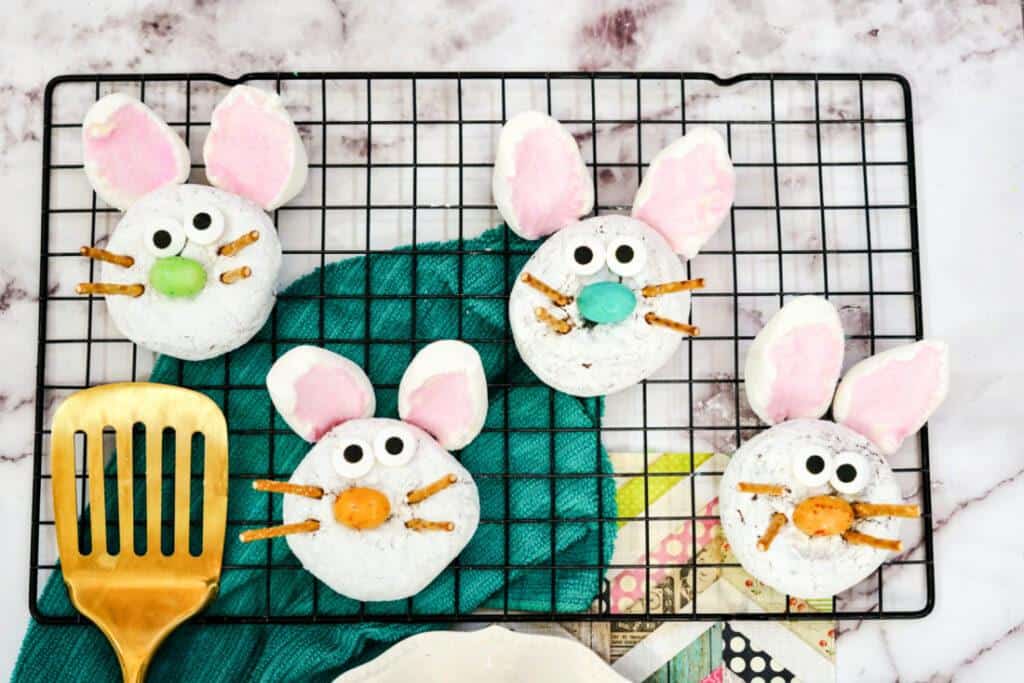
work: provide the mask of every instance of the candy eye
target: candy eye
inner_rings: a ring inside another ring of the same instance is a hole
[[[858,493],[866,487],[871,475],[870,467],[865,459],[860,453],[849,451],[838,454],[834,473],[830,479],[831,485],[839,492],[850,495]]]
[[[185,225],[186,236],[191,240],[204,245],[213,244],[224,232],[224,219],[220,211],[211,206],[203,206],[195,209],[188,214]]]
[[[374,450],[375,456],[382,464],[392,467],[402,466],[408,463],[416,453],[417,438],[407,430],[395,427],[390,427],[381,431],[375,439]]]
[[[611,242],[608,249],[607,262],[609,267],[612,272],[622,277],[633,277],[645,268],[647,258],[646,249],[642,240],[632,237],[621,237]]]
[[[145,243],[148,250],[157,257],[164,257],[177,255],[185,245],[185,236],[179,226],[174,222],[167,219],[156,219],[150,223],[145,236]]]
[[[821,447],[810,447],[799,450],[793,457],[793,469],[796,479],[806,486],[811,487],[821,486],[828,482],[834,471],[831,455]]]
[[[338,446],[333,458],[334,470],[340,475],[347,478],[354,479],[364,476],[372,469],[374,460],[369,444],[360,439],[353,438],[342,441]]]
[[[605,253],[603,243],[595,236],[584,236],[568,242],[566,260],[570,271],[579,275],[592,275],[597,272],[603,267],[605,260]]]

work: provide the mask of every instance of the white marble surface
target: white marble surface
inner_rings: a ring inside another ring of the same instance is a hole
[[[165,3],[123,2],[64,3],[9,0],[0,31],[0,201],[6,211],[0,253],[0,512],[8,560],[0,572],[8,587],[0,596],[0,672],[10,670],[27,618],[27,579],[37,301],[42,90],[48,78],[65,72],[210,70],[228,75],[260,70],[613,69],[710,71],[723,75],[752,71],[894,71],[906,74],[913,84],[926,333],[949,340],[955,359],[951,397],[931,422],[937,595],[936,611],[923,621],[844,623],[837,651],[841,681],[1016,680],[1024,663],[1024,593],[1015,586],[1024,564],[1019,524],[1024,508],[1024,450],[1010,433],[1023,414],[1015,389],[1024,378],[1024,357],[1019,350],[1024,318],[1016,291],[1024,246],[1024,36],[1018,0],[967,2],[693,2],[600,3],[535,0],[431,3],[278,1]]]

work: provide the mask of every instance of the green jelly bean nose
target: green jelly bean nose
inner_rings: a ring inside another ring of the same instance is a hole
[[[205,268],[198,262],[192,259],[179,256],[159,258],[149,272],[149,281],[152,287],[162,294],[170,297],[183,298],[192,298],[202,291],[206,283],[207,275]]]
[[[599,324],[616,323],[626,319],[633,311],[636,305],[636,299],[634,293],[626,286],[618,282],[605,281],[592,283],[584,287],[577,300],[580,313],[588,321]]]

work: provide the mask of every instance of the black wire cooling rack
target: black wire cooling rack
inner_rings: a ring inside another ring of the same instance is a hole
[[[616,472],[593,477],[642,482],[644,504],[657,477],[683,477],[691,492],[689,509],[592,520],[600,525],[619,523],[651,540],[652,526],[665,520],[694,524],[712,517],[697,510],[695,491],[717,481],[721,472],[695,468],[698,449],[727,453],[763,427],[745,407],[740,374],[745,349],[765,319],[791,295],[825,294],[840,308],[848,337],[847,362],[923,335],[910,86],[902,76],[883,74],[746,74],[726,79],[701,73],[296,73],[253,73],[234,80],[214,74],[82,75],[57,77],[46,87],[44,116],[38,352],[29,598],[32,616],[44,623],[86,623],[79,615],[46,613],[37,602],[45,581],[57,570],[48,457],[50,416],[65,395],[98,383],[146,379],[153,357],[119,336],[99,299],[74,295],[73,285],[93,274],[77,247],[104,241],[119,213],[99,202],[84,180],[78,143],[82,117],[90,102],[113,90],[138,94],[181,133],[193,151],[193,179],[202,182],[201,144],[213,105],[233,85],[244,82],[277,90],[294,115],[310,152],[310,179],[304,193],[274,214],[285,249],[284,274],[290,278],[345,257],[382,253],[397,245],[468,238],[499,222],[488,188],[497,133],[505,119],[523,109],[545,109],[570,126],[591,169],[599,212],[625,211],[654,152],[692,125],[711,125],[724,134],[737,170],[737,198],[729,219],[701,254],[687,264],[688,277],[704,276],[710,287],[694,294],[692,316],[705,334],[685,341],[675,359],[663,371],[627,392],[609,398],[596,435],[615,453]],[[456,594],[451,613],[374,615],[376,621],[647,621],[745,619],[910,618],[928,614],[935,601],[927,436],[924,431],[891,460],[905,495],[922,505],[921,522],[904,527],[904,551],[858,586],[810,614],[788,597],[767,611],[724,611],[695,589],[684,604],[652,599],[652,589],[634,610],[616,610],[605,589],[587,612],[511,612],[506,608],[471,614],[459,612]],[[207,623],[325,623],[363,621],[366,609],[341,617],[317,611],[317,581],[310,613],[278,615],[270,607],[271,574],[278,569],[268,557],[261,567],[225,565],[224,576],[241,571],[267,572],[265,608],[251,613],[197,617]],[[631,568],[677,571],[675,580],[699,585],[698,574],[737,566],[700,557],[695,549],[686,565],[594,564],[601,571]],[[646,452],[688,452],[688,471],[651,471]],[[503,382],[489,387],[494,396],[510,389]],[[501,472],[506,492],[516,473]],[[530,565],[534,569],[557,574],[554,565]]]

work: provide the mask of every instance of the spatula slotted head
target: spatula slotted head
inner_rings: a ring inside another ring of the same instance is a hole
[[[179,624],[202,608],[216,593],[221,569],[227,510],[228,457],[227,425],[220,409],[209,397],[184,388],[148,383],[122,383],[95,387],[73,394],[57,409],[52,426],[51,459],[55,522],[62,572],[73,604],[104,631],[118,655],[125,680],[142,680],[146,665],[159,643]],[[103,429],[112,427],[116,435],[117,509],[119,549],[115,555],[108,552],[104,494]],[[173,551],[165,556],[161,549],[162,449],[167,428],[174,430]],[[195,433],[203,436],[204,450],[201,552],[192,556],[189,545],[192,444]],[[144,497],[146,513],[145,552],[137,555],[135,542],[133,430],[136,422],[145,425]],[[90,515],[91,551],[81,553],[76,508],[75,433],[86,434],[86,467]]]

